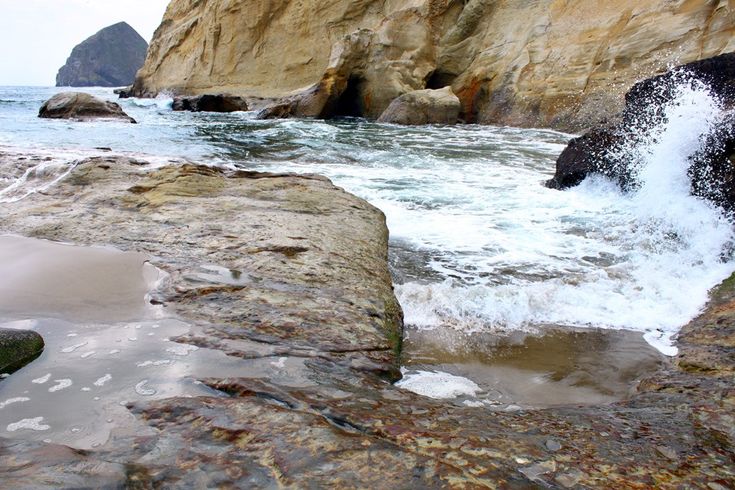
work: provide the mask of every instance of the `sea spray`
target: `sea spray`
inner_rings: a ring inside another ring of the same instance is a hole
[[[687,81],[678,85],[670,102],[658,113],[641,114],[633,139],[609,151],[619,165],[618,172],[628,174],[625,192],[610,180],[599,176],[590,177],[578,187],[559,194],[557,204],[542,203],[547,219],[558,222],[558,226],[519,224],[528,227],[530,240],[542,240],[549,258],[522,256],[530,248],[523,242],[512,267],[501,261],[484,260],[474,281],[451,275],[439,284],[406,283],[398,286],[398,296],[404,308],[408,325],[421,329],[454,328],[466,332],[535,329],[544,325],[630,329],[643,332],[647,341],[669,356],[677,353],[671,342],[677,330],[700,310],[707,298],[707,291],[735,269],[727,254],[733,239],[733,227],[716,205],[690,194],[690,157],[700,150],[705,136],[713,131],[724,112],[718,102],[701,83]],[[521,207],[518,201],[516,220],[540,214]],[[545,235],[532,228],[546,226],[551,233]],[[535,264],[535,271],[529,275],[524,262]],[[499,255],[517,252],[506,248],[499,250]],[[578,261],[559,260],[576,254]],[[534,201],[523,204],[533,208]],[[649,125],[655,116],[657,124]],[[489,229],[495,217],[489,218]]]

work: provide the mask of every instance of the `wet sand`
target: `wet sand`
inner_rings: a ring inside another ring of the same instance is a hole
[[[566,405],[594,405],[626,399],[633,393],[639,380],[655,372],[667,359],[647,343],[639,332],[615,330],[559,328],[552,326],[539,328],[537,333],[517,332],[503,335],[475,334],[469,336],[450,330],[419,331],[409,329],[404,346],[404,362],[408,370],[439,371],[466,378],[477,384],[481,390],[476,396],[457,400],[467,404],[508,409],[533,407],[538,408]]]

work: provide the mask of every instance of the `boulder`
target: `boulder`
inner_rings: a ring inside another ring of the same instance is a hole
[[[134,119],[126,114],[118,104],[110,101],[106,101],[86,93],[78,92],[64,92],[55,95],[43,104],[39,111],[39,117],[43,118],[62,119],[71,119],[81,121],[86,121],[98,119],[108,119],[123,120],[132,123],[137,123]]]
[[[21,368],[32,361],[40,355],[44,348],[44,342],[42,338],[38,333],[28,330],[4,329],[0,329],[0,373],[11,373]]]
[[[723,55],[677,67],[662,75],[643,80],[635,84],[625,96],[626,104],[618,123],[596,127],[579,137],[572,139],[557,160],[555,176],[546,183],[549,188],[563,189],[577,185],[589,175],[595,173],[606,175],[619,183],[624,190],[633,184],[632,175],[634,168],[629,161],[618,156],[620,149],[633,145],[665,120],[664,109],[674,98],[680,84],[701,84],[707,87],[725,108],[735,106],[735,52]],[[719,122],[714,131],[704,137],[700,150],[689,157],[690,165],[688,172],[691,179],[692,194],[711,200],[728,211],[735,210],[735,172],[733,164],[735,160],[735,113],[731,109]]]
[[[138,71],[144,63],[148,46],[147,42],[130,26],[123,21],[101,30],[74,48],[66,63],[59,71],[56,78],[56,86],[87,87],[91,86],[116,87],[132,84]]]
[[[208,112],[226,112],[245,111],[249,110],[247,102],[244,97],[218,94],[220,95],[202,95],[187,97],[183,96],[175,97],[171,108],[175,111]]]
[[[460,110],[460,100],[452,91],[450,86],[442,89],[433,90],[428,89],[409,92],[395,99],[381,115],[378,122],[408,125],[437,124],[455,124],[459,118]]]

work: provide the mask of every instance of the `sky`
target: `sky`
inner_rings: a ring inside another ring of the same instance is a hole
[[[127,22],[148,42],[162,19],[169,0],[0,0],[0,85],[22,85],[53,86],[58,69],[64,65],[73,47],[103,28],[121,21]]]

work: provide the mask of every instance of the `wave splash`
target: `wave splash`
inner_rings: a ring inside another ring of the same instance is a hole
[[[647,341],[666,355],[676,355],[673,339],[680,327],[696,315],[707,301],[707,291],[735,270],[731,256],[734,229],[722,210],[713,204],[690,194],[689,159],[701,149],[702,142],[717,126],[725,112],[716,98],[701,83],[679,83],[672,101],[665,106],[659,124],[637,133],[635,140],[615,149],[615,159],[630,170],[631,182],[624,192],[607,177],[592,175],[576,188],[557,194],[556,203],[549,206],[545,199],[516,201],[513,219],[520,220],[541,214],[558,224],[539,234],[539,223],[522,223],[520,233],[527,231],[528,240],[543,240],[545,246],[523,261],[536,263],[541,272],[534,275],[515,273],[521,265],[487,259],[480,274],[470,281],[451,276],[439,284],[406,283],[398,286],[396,291],[405,311],[407,324],[420,329],[453,328],[470,334],[477,331],[532,330],[547,324],[581,327],[628,329],[642,332]],[[547,203],[545,210],[533,209],[537,202]],[[430,265],[446,270],[446,265],[436,261]],[[487,228],[493,229],[493,213]]]

